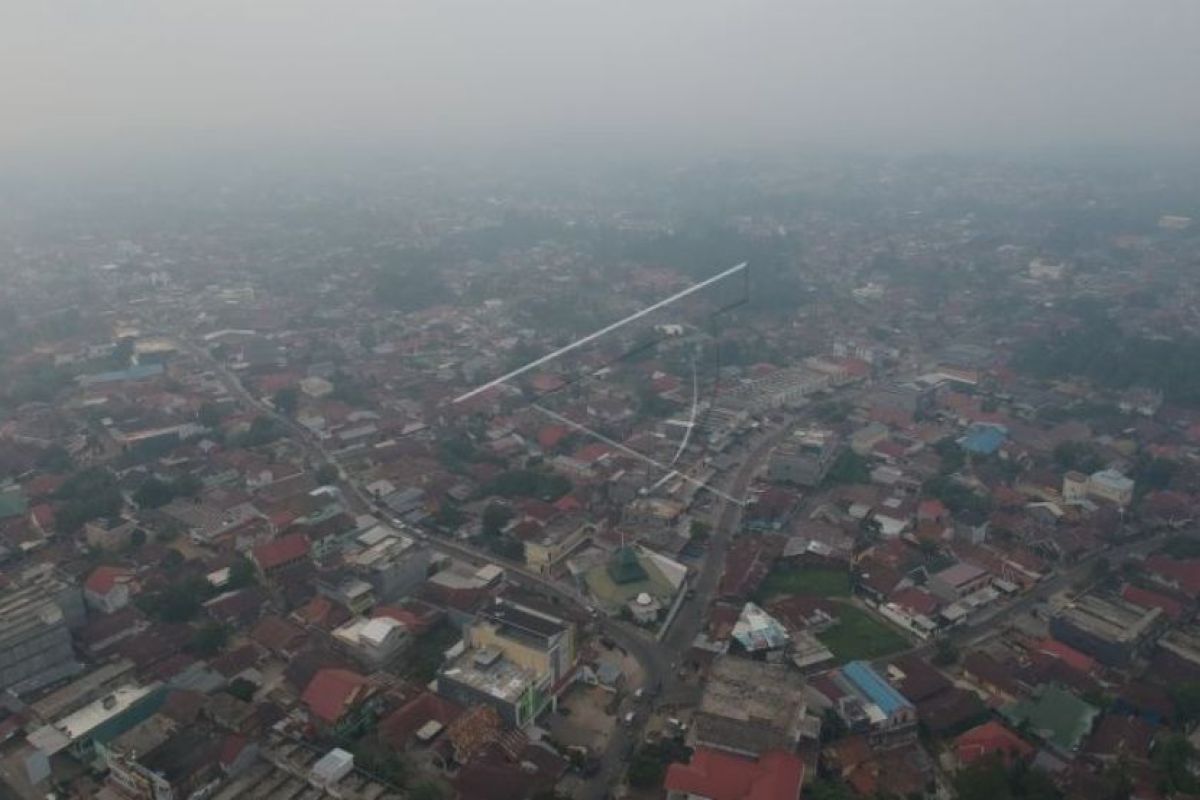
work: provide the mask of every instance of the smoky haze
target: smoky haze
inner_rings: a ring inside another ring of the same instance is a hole
[[[1200,129],[1200,4],[1192,0],[856,0],[602,0],[442,0],[336,3],[295,0],[156,2],[63,0],[52,3],[8,3],[0,16],[0,96],[5,110],[0,142],[10,154],[122,147],[351,142],[498,144],[561,142],[613,147],[786,147],[836,144],[874,148],[965,149],[1089,146],[1190,147]]]

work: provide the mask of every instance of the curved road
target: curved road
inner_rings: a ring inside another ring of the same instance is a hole
[[[598,630],[641,663],[649,698],[657,696],[660,702],[687,702],[697,695],[680,681],[676,670],[681,655],[686,652],[702,627],[705,611],[715,597],[730,541],[740,522],[742,506],[717,496],[718,508],[712,536],[698,575],[693,583],[694,597],[684,600],[661,643],[636,627],[615,619],[599,618]],[[209,364],[230,394],[287,429],[317,463],[331,463],[339,468],[339,488],[371,512],[379,511],[370,495],[342,469],[338,461],[310,431],[252,395],[233,372],[178,332],[173,335],[189,353]],[[431,538],[417,532],[417,536],[438,551],[474,563],[495,563],[503,566],[512,582],[548,595],[580,612],[589,607],[588,601],[573,587],[528,570],[524,565],[440,536]],[[646,705],[638,703],[634,725],[625,725],[618,722],[600,759],[600,771],[585,784],[581,796],[587,800],[599,800],[610,795],[613,787],[620,781],[629,757],[639,740],[648,717]],[[768,453],[791,429],[787,423],[757,443],[724,489],[730,496],[743,497]],[[389,516],[389,522],[411,532],[409,525]]]

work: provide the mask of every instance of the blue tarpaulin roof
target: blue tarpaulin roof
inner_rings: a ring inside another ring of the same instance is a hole
[[[873,703],[889,716],[898,710],[913,706],[892,687],[866,662],[855,661],[847,664],[842,668],[842,674],[847,679]]]
[[[993,453],[1002,445],[1007,436],[1007,429],[1002,426],[989,424],[976,424],[971,426],[963,437],[959,440],[962,447],[969,452],[985,455]]]

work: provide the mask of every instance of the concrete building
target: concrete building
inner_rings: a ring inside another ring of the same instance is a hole
[[[576,634],[574,624],[554,616],[505,599],[498,599],[483,610],[465,632],[465,640],[471,648],[497,650],[510,660],[540,676],[549,676],[549,686],[555,690],[573,670],[576,663]]]
[[[866,662],[856,661],[813,678],[809,685],[809,695],[815,704],[834,712],[841,718],[851,732],[864,734],[872,745],[890,747],[909,743],[917,737],[917,713],[915,707]]]
[[[127,684],[117,688],[88,704],[29,733],[26,740],[33,747],[30,762],[33,767],[40,758],[47,760],[58,753],[67,752],[84,762],[92,756],[97,743],[104,744],[114,739],[157,712],[166,697],[166,688],[161,684],[139,685]]]
[[[1089,478],[1085,474],[1072,470],[1065,473],[1063,477],[1062,494],[1063,500],[1068,503],[1078,503],[1087,499]]]
[[[377,670],[383,668],[399,655],[410,641],[410,636],[403,623],[389,617],[379,617],[373,618],[359,617],[332,631],[333,640],[346,652],[370,670]]]
[[[1134,489],[1134,482],[1115,469],[1105,469],[1092,474],[1088,480],[1088,493],[1090,497],[1107,501],[1122,507],[1126,507],[1132,502]]]
[[[745,757],[758,757],[772,750],[793,751],[808,731],[805,680],[795,669],[783,664],[773,664],[724,654],[713,661],[701,701],[688,734],[688,744],[694,747],[705,747]]]
[[[524,549],[526,563],[529,568],[542,573],[547,573],[554,569],[563,559],[589,540],[596,532],[597,526],[578,515],[564,515],[553,520],[545,527],[539,537],[526,541]]]
[[[989,585],[991,577],[987,571],[971,564],[960,562],[940,571],[929,577],[927,587],[931,593],[948,602],[959,600]]]
[[[83,624],[85,616],[82,594],[79,588],[57,577],[49,569],[38,569],[19,575],[0,597],[0,688],[18,695],[26,694],[79,673],[83,667],[76,659],[73,651],[70,630]]]
[[[817,487],[824,479],[840,450],[840,439],[831,431],[819,429],[802,429],[795,432],[772,452],[768,465],[768,479],[777,482],[785,482],[807,487]]]
[[[892,411],[909,418],[926,414],[933,409],[936,399],[936,387],[916,381],[896,382],[879,388],[871,397],[871,407],[878,409]]]
[[[542,675],[509,659],[498,648],[468,648],[440,670],[437,679],[437,690],[439,694],[467,708],[483,705],[492,707],[507,724],[519,729],[532,724],[540,714],[552,705],[554,698],[549,674]]]
[[[343,564],[372,586],[376,600],[381,603],[391,603],[413,594],[427,578],[430,564],[430,551],[427,546],[387,525],[377,524],[353,537],[343,553]]]
[[[1050,631],[1054,638],[1095,658],[1106,665],[1118,667],[1127,665],[1134,657],[1148,648],[1167,625],[1167,619],[1160,608],[1145,609],[1118,598],[1103,598],[1092,595],[1085,595],[1059,611],[1050,621]]]
[[[136,526],[133,522],[117,518],[108,518],[86,522],[84,526],[84,536],[89,547],[102,550],[120,550],[128,547]]]

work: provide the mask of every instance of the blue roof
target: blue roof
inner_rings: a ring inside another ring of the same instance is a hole
[[[91,385],[129,380],[138,380],[159,375],[164,372],[163,364],[157,363],[130,366],[126,369],[84,376],[80,376],[80,381],[85,385]]]
[[[846,664],[842,669],[843,676],[848,680],[873,703],[889,716],[901,709],[912,708],[912,704],[903,697],[890,685],[868,664],[862,661],[854,661]]]
[[[1007,436],[1007,429],[1001,425],[983,424],[976,424],[971,426],[960,440],[962,447],[970,452],[987,455],[992,453],[999,449]]]

